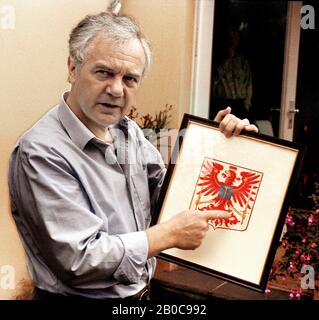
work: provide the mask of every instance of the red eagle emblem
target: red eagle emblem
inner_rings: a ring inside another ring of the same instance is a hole
[[[211,224],[214,229],[219,228],[223,228],[243,231],[247,228],[260,185],[263,174],[246,168],[242,168],[238,166],[220,161],[206,158],[203,163],[194,194],[190,208],[201,211],[210,210],[216,210],[230,212],[230,217],[226,219],[224,218],[211,220]]]

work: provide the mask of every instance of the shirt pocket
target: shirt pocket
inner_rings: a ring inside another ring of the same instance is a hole
[[[150,208],[150,195],[148,183],[148,178],[146,172],[140,172],[131,176],[132,178],[132,182],[134,187],[135,195],[137,196],[137,200],[144,216],[146,225],[145,226],[146,228],[149,224],[151,219]]]

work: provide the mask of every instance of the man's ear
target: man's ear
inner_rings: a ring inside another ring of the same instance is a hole
[[[75,73],[76,75],[76,65],[75,65],[73,60],[70,55],[68,58],[67,65],[68,63],[68,81],[71,85],[72,84],[75,82],[76,77]]]

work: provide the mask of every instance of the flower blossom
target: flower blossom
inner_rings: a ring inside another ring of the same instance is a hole
[[[286,218],[285,223],[288,225],[293,226],[295,225],[295,221],[294,223],[293,218],[291,214],[289,212]]]
[[[300,260],[302,261],[309,262],[312,258],[313,257],[309,254],[303,254],[300,256]]]
[[[291,290],[289,296],[292,299],[300,299],[303,293],[302,289],[298,289],[296,290]]]
[[[284,248],[286,248],[288,244],[288,241],[287,240],[283,240],[281,243],[281,246]]]
[[[308,218],[308,225],[310,225],[314,223],[315,222],[315,218],[314,214],[310,214]]]

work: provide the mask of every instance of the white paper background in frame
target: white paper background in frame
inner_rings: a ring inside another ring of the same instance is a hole
[[[160,222],[167,220],[175,214],[188,208],[186,204],[191,204],[195,188],[202,166],[204,157],[232,164],[238,167],[247,168],[253,171],[262,173],[262,177],[247,228],[242,231],[219,228],[210,228],[201,246],[192,252],[173,248],[163,252],[167,254],[231,276],[257,285],[260,283],[263,271],[288,186],[299,150],[293,149],[265,141],[261,141],[247,136],[243,136],[227,138],[216,128],[190,121],[187,130],[172,177],[169,184],[159,217]]]

